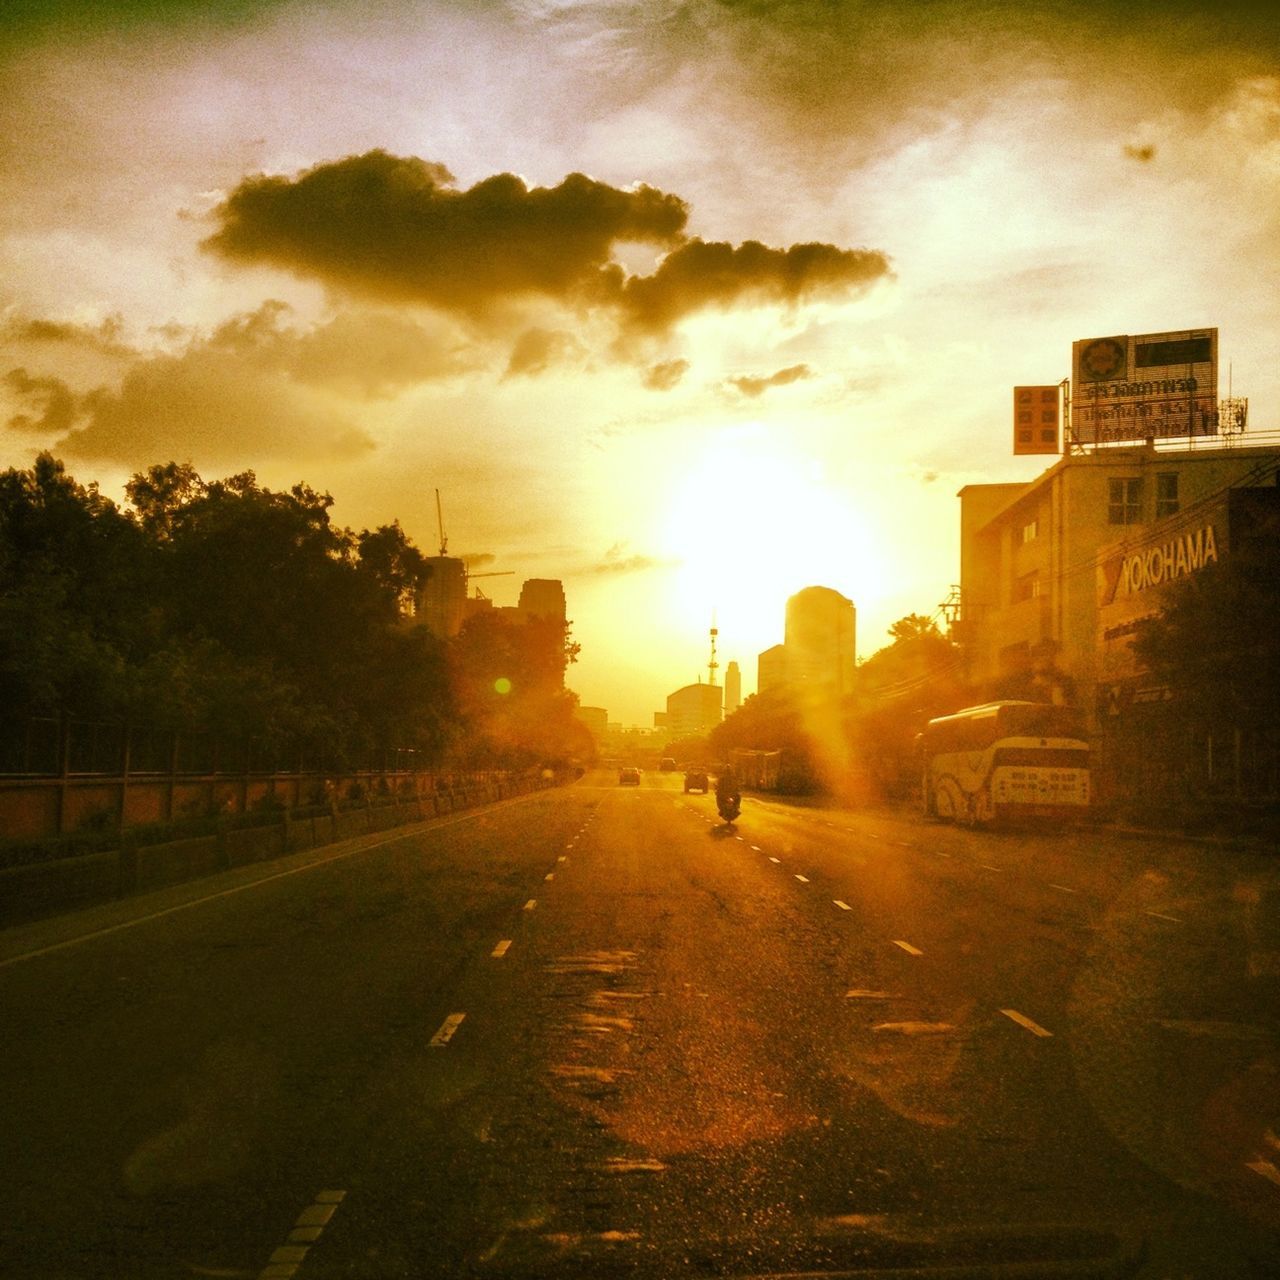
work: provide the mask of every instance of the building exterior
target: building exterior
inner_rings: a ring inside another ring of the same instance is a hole
[[[736,660],[731,660],[727,666],[725,675],[724,696],[724,713],[726,717],[734,713],[741,704],[741,674],[739,666]]]
[[[598,746],[604,742],[609,730],[608,712],[603,708],[578,705],[574,711],[575,718],[585,726],[591,734],[593,739]]]
[[[722,688],[717,685],[697,683],[683,687],[667,697],[666,724],[667,738],[674,741],[681,738],[703,736],[708,733],[720,723],[722,718]]]
[[[457,635],[467,614],[467,573],[464,561],[457,557],[436,556],[425,559],[430,574],[417,596],[414,613],[416,620],[427,626],[432,633],[442,638],[450,638]]]
[[[961,643],[968,681],[989,696],[1018,696],[1073,703],[1085,711],[1120,780],[1137,786],[1142,770],[1132,757],[1135,742],[1157,738],[1148,708],[1173,696],[1144,673],[1130,645],[1141,620],[1160,612],[1170,585],[1192,577],[1250,539],[1280,546],[1276,521],[1280,448],[1247,445],[1247,435],[1236,446],[1207,440],[1193,447],[1159,448],[1152,442],[1066,455],[1028,484],[971,485],[961,491],[961,606],[954,637]]]
[[[787,652],[785,645],[779,644],[761,652],[758,656],[757,692],[761,694],[786,687],[788,681]]]
[[[561,580],[543,579],[530,579],[523,582],[517,607],[525,616],[555,619],[563,624],[566,619],[566,598]]]
[[[786,604],[785,644],[788,681],[797,688],[821,691],[837,696],[852,693],[856,660],[855,654],[856,612],[852,601],[833,588],[811,585],[791,596]]]

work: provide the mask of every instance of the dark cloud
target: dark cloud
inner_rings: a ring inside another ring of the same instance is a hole
[[[399,157],[378,150],[315,166],[294,178],[261,175],[245,179],[214,212],[221,227],[202,243],[206,249],[234,262],[268,264],[354,293],[393,300],[423,302],[441,309],[475,313],[517,296],[575,300],[595,286],[617,243],[642,242],[665,247],[680,243],[688,213],[683,200],[644,185],[625,191],[574,173],[552,188],[530,188],[516,174],[501,173],[460,191],[446,167],[414,157]]]
[[[620,302],[627,324],[643,332],[661,333],[687,315],[710,308],[728,308],[736,305],[770,303],[792,306],[816,300],[848,300],[864,294],[874,283],[891,275],[888,259],[879,251],[842,249],[826,243],[806,243],[779,250],[751,240],[739,246],[693,239],[666,256],[652,276],[633,276],[620,287]]]
[[[689,361],[684,359],[673,359],[655,364],[644,371],[641,381],[644,387],[649,390],[666,392],[673,389],[683,378],[690,366]]]
[[[530,188],[517,176],[504,172],[460,191],[443,165],[373,151],[311,168],[294,178],[258,176],[244,180],[214,212],[220,226],[203,247],[233,262],[269,264],[348,292],[390,301],[415,302],[472,319],[502,311],[507,304],[537,297],[574,308],[610,310],[631,335],[659,335],[690,314],[709,308],[853,298],[890,273],[888,261],[880,252],[815,242],[774,249],[753,240],[737,245],[685,238],[688,208],[681,198],[644,185],[625,191],[574,173],[552,188]],[[530,330],[514,350],[508,374],[538,372],[567,349],[549,335]],[[630,275],[613,259],[618,246],[637,241],[669,251],[651,275]]]
[[[4,325],[0,338],[8,342],[44,347],[65,347],[82,348],[110,356],[131,356],[137,353],[122,340],[123,320],[117,315],[113,315],[94,326],[83,325],[43,318],[14,318]]]
[[[512,351],[505,373],[505,377],[534,376],[543,373],[553,365],[562,363],[584,353],[581,344],[568,332],[535,327],[525,331],[517,341]]]
[[[787,385],[813,376],[810,367],[802,363],[776,371],[767,377],[742,376],[729,379],[729,383],[744,395],[753,398],[758,397],[770,388]]]
[[[11,416],[7,421],[7,427],[15,431],[48,434],[63,432],[69,429],[75,421],[77,411],[76,398],[67,384],[58,378],[31,376],[25,368],[15,368],[5,375],[3,382],[19,400],[30,404],[35,411],[35,415],[23,412]]]
[[[1124,154],[1128,157],[1144,163],[1152,161],[1156,154],[1156,149],[1153,145],[1147,144],[1140,145],[1131,144],[1124,146]]]

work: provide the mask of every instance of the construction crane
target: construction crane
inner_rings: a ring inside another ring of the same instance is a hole
[[[447,554],[447,536],[443,525],[442,508],[440,491],[437,487],[435,493],[440,544],[439,557],[445,558]],[[511,576],[516,571],[493,571],[473,574],[467,570],[464,561],[464,569],[465,581],[468,585],[472,578],[499,576]]]

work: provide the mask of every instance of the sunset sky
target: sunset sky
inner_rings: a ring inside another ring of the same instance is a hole
[[[251,468],[271,488],[304,481],[335,496],[334,519],[357,528],[399,520],[424,550],[436,547],[435,488],[442,491],[450,553],[469,557],[494,601],[512,604],[524,577],[563,578],[581,655],[569,685],[624,723],[648,723],[667,693],[703,672],[713,610],[723,662],[737,657],[751,692],[757,651],[781,640],[784,598],[809,583],[834,586],[856,601],[859,654],[870,655],[904,613],[933,613],[958,577],[958,489],[1037,475],[1045,461],[1010,457],[1010,386],[1068,377],[1073,339],[1214,325],[1254,428],[1280,428],[1280,28],[1269,5],[974,0],[759,3],[597,0],[138,2],[16,3],[0,22],[0,407],[4,466],[26,466],[44,448],[118,499],[128,475],[157,461],[190,459],[207,479]]]

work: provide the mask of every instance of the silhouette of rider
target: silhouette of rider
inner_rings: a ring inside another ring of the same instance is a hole
[[[726,767],[717,777],[716,790],[717,806],[722,807],[740,802],[741,795],[740,790],[734,771],[730,767]]]

